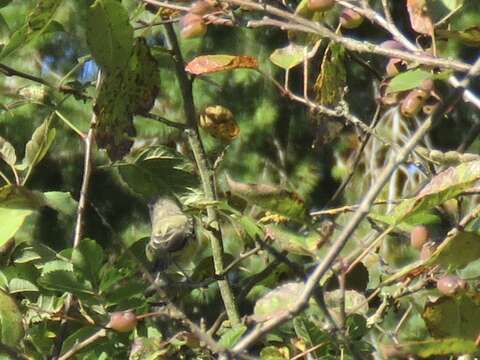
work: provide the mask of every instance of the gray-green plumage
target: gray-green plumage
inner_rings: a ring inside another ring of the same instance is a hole
[[[165,264],[171,253],[179,251],[183,249],[187,242],[193,235],[193,223],[191,218],[184,214],[178,203],[172,199],[167,197],[163,197],[158,199],[150,205],[150,215],[152,227],[152,231],[150,240],[146,250],[147,258],[153,262],[160,261]]]

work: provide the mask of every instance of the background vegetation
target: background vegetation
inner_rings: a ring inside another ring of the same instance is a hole
[[[277,0],[258,2],[248,0],[144,1],[0,0],[0,179],[0,359],[193,359],[238,358],[284,359],[443,358],[476,355],[480,336],[478,181],[480,177],[479,141],[480,3],[475,0]]]

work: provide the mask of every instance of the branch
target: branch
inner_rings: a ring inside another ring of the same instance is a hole
[[[331,267],[337,257],[362,221],[367,215],[373,203],[393,173],[404,161],[417,144],[425,136],[432,126],[443,117],[449,106],[459,100],[463,93],[463,88],[459,88],[442,104],[438,106],[431,115],[417,130],[392,161],[386,165],[376,181],[364,197],[358,209],[353,215],[328,252],[323,258],[322,262],[317,265],[305,284],[305,288],[289,311],[265,323],[261,326],[253,330],[246,335],[234,346],[233,351],[239,353],[245,350],[254,343],[273,329],[291,319],[304,309],[317,286],[319,282],[325,274]],[[465,79],[463,83],[463,87],[467,87],[470,77],[480,69],[480,59],[478,59]],[[235,1],[244,1],[242,0],[232,0]]]
[[[192,83],[185,72],[183,59],[179,45],[172,24],[165,24],[167,37],[173,52],[177,76],[182,94],[184,110],[187,122],[187,127],[186,131],[189,143],[191,148],[197,165],[201,180],[204,193],[207,201],[216,201],[215,186],[213,176],[213,172],[207,160],[198,130],[192,88]],[[224,273],[222,235],[217,213],[212,206],[207,206],[207,221],[210,226],[216,228],[215,233],[211,232],[210,240],[214,262],[215,273],[217,276]],[[233,326],[240,323],[240,320],[234,297],[227,277],[224,276],[218,283],[220,291],[229,320]]]
[[[59,360],[65,360],[69,359],[77,353],[91,344],[100,339],[106,336],[106,329],[100,329],[100,330],[96,332],[92,335],[86,339],[79,343],[75,345],[68,351],[64,354],[57,359]]]
[[[256,3],[249,0],[222,0],[222,2],[242,6],[242,7],[267,13],[289,21],[286,25],[297,30],[315,34],[341,44],[350,51],[372,53],[392,58],[399,58],[406,61],[418,63],[425,65],[464,72],[469,72],[473,65],[453,60],[447,60],[419,52],[411,52],[394,49],[386,49],[378,45],[338,35],[319,23],[306,19],[302,17],[266,4]],[[338,1],[343,5],[344,1]]]
[[[1,73],[8,77],[18,77],[33,81],[40,84],[44,85],[55,90],[59,90],[60,91],[68,94],[72,94],[79,98],[83,100],[87,100],[91,99],[91,97],[69,86],[64,85],[56,86],[52,84],[46,80],[36,76],[26,73],[19,71],[8,66],[0,63],[0,73]]]
[[[77,211],[77,214],[73,242],[73,248],[77,248],[84,235],[84,225],[85,211],[87,203],[87,199],[91,176],[92,168],[92,159],[94,139],[94,135],[96,124],[96,115],[93,111],[92,113],[89,130],[86,137],[83,138],[85,146],[84,165],[82,181]],[[65,337],[67,323],[65,319],[62,319],[59,330],[57,340],[54,347],[51,358],[54,360],[60,355]],[[65,300],[64,313],[67,316],[73,301],[73,296],[70,292]],[[97,78],[96,87],[99,87],[101,80],[101,72],[99,72]]]

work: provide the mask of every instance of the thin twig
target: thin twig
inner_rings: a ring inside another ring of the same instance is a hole
[[[77,210],[77,214],[74,232],[73,245],[73,249],[79,246],[84,234],[84,227],[85,213],[87,202],[88,192],[90,184],[92,169],[92,161],[94,141],[94,136],[97,118],[95,112],[92,111],[89,130],[86,137],[83,138],[85,146],[84,165],[82,181]],[[52,360],[58,359],[65,339],[66,329],[67,323],[65,319],[62,319],[58,333],[57,338],[52,354]],[[67,316],[71,306],[73,300],[73,296],[70,292],[65,301],[64,312]],[[97,76],[96,86],[97,90],[101,82],[101,72],[99,72]]]
[[[57,359],[60,360],[65,360],[69,359],[75,355],[77,353],[102,338],[106,336],[107,330],[102,328],[90,336],[86,339],[76,344],[70,349]]]
[[[187,76],[181,51],[173,28],[171,24],[165,24],[166,34],[173,52],[177,76],[179,82],[183,100],[183,104],[188,128],[186,131],[189,143],[193,153],[199,172],[205,197],[207,201],[215,201],[216,197],[215,184],[213,176],[213,171],[208,163],[198,129],[192,89],[192,82]],[[214,263],[215,272],[217,276],[224,272],[222,233],[216,210],[211,206],[207,206],[207,221],[211,228],[215,228],[216,232],[211,232],[210,241]],[[233,326],[240,323],[240,319],[232,290],[227,277],[218,280],[219,289],[230,321]]]

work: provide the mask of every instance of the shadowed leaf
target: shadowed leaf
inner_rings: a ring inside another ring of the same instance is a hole
[[[298,220],[302,221],[308,219],[308,214],[304,205],[304,201],[295,192],[275,186],[263,184],[249,184],[237,182],[227,176],[227,181],[230,189],[233,195],[240,197],[246,200],[250,203],[287,217],[294,220]]]
[[[436,338],[440,338],[457,337],[457,338],[474,340],[480,332],[480,298],[478,294],[464,294],[454,297],[450,297],[444,296],[439,298],[435,301],[427,302],[422,315],[432,336]]]
[[[24,336],[24,331],[22,321],[22,313],[21,313],[12,297],[8,296],[7,294],[0,290],[0,342],[11,347],[15,347]]]

